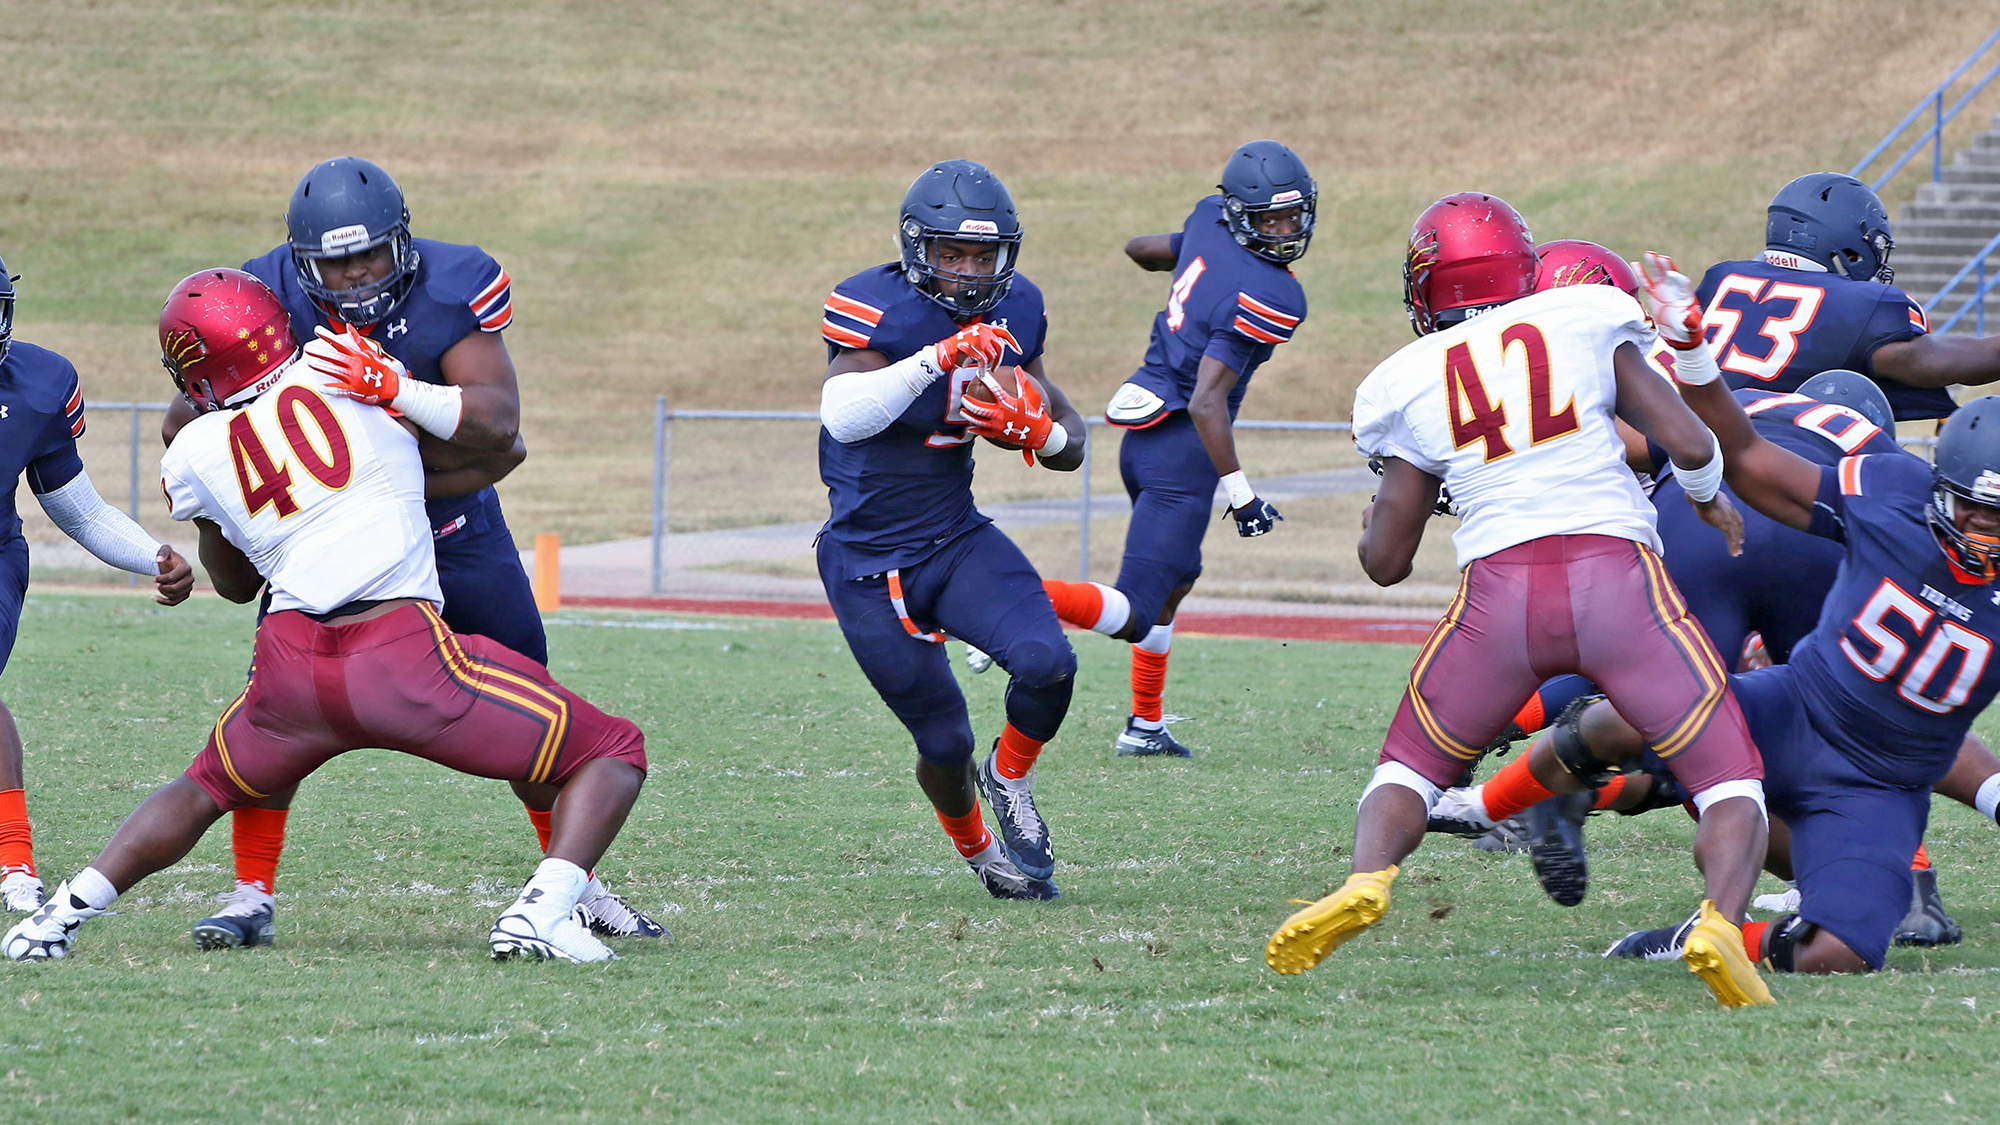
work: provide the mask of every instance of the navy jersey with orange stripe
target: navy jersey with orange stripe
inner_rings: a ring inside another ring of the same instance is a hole
[[[32,492],[45,494],[70,482],[83,468],[75,443],[84,430],[84,406],[77,371],[64,356],[21,340],[12,341],[0,366],[0,478],[9,482],[0,511],[0,543],[20,537],[21,523],[16,505],[16,483],[25,472]]]
[[[1995,637],[2000,637],[2000,591],[1953,566],[1926,521],[1934,474],[1923,459],[1901,454],[1856,455],[1823,470],[1811,531],[1845,543],[1846,555],[1814,629],[1794,650],[1790,662],[1811,723],[1822,737],[1867,774],[1887,784],[1929,787],[1947,772],[1972,721],[2000,691],[2000,663],[1992,660]]]
[[[440,360],[457,343],[476,332],[498,333],[512,324],[511,280],[500,264],[478,247],[419,238],[412,241],[420,260],[409,293],[381,320],[367,333],[406,366],[413,377],[435,384],[445,383]],[[262,280],[285,303],[295,335],[303,342],[313,339],[315,325],[330,325],[328,314],[301,288],[290,245],[282,245],[244,264],[243,269]],[[439,528],[482,506],[490,489],[463,496],[433,499],[426,506],[433,528]]]
[[[1290,339],[1308,312],[1303,290],[1290,271],[1239,246],[1224,222],[1220,195],[1200,200],[1170,244],[1177,261],[1165,308],[1155,318],[1147,353],[1138,371],[1126,381],[1156,394],[1164,403],[1159,412],[1184,409],[1195,388],[1201,359],[1213,355],[1238,375],[1227,400],[1234,418],[1254,372],[1273,352],[1276,346]]]
[[[1756,261],[1721,262],[1707,270],[1696,293],[1705,310],[1704,325],[1721,371],[1732,387],[1788,392],[1822,371],[1839,368],[1874,376],[1871,357],[1883,345],[1915,338],[1929,331],[1923,307],[1895,286]],[[1942,388],[1921,388],[1877,378],[1899,420],[1947,417],[1956,407]]]
[[[885,430],[857,442],[839,443],[822,427],[819,441],[821,476],[829,492],[831,514],[822,534],[841,547],[848,579],[918,563],[956,536],[990,521],[974,507],[972,439],[958,405],[971,369],[934,382]],[[895,363],[957,332],[961,326],[905,278],[899,265],[892,263],[861,272],[841,282],[826,301],[821,328],[830,360],[844,350],[871,350]],[[1006,343],[1002,365],[1025,365],[1042,355],[1047,327],[1041,292],[1026,276],[1016,273],[1004,298],[980,320],[1001,330]]]

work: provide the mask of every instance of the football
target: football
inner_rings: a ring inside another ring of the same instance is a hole
[[[1020,372],[1016,366],[1008,365],[993,369],[992,377],[1009,395],[1018,395]],[[997,401],[992,391],[981,379],[974,377],[966,386],[963,392],[965,398],[984,403]],[[987,438],[988,442],[1004,449],[1019,450],[1021,445]],[[1046,402],[1046,389],[1042,394]]]

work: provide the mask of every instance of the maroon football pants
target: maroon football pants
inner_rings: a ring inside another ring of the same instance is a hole
[[[1541,683],[1557,674],[1578,673],[1595,682],[1622,715],[1638,729],[1691,794],[1728,780],[1763,778],[1762,765],[1728,685],[1724,666],[1667,574],[1659,556],[1644,544],[1601,534],[1541,537],[1472,562],[1462,574],[1457,595],[1418,655],[1401,705],[1388,733],[1381,760],[1401,762],[1441,787],[1457,784],[1466,767],[1499,733]]]
[[[187,773],[225,812],[296,784],[334,756],[359,748],[378,747],[410,753],[463,773],[504,780],[559,785],[585,761],[614,757],[645,770],[644,736],[630,720],[608,715],[556,683],[544,666],[482,636],[454,634],[428,604],[415,604],[360,622],[319,622],[296,610],[271,613],[258,626],[251,683],[223,714]]]

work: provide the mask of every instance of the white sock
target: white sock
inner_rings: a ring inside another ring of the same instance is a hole
[[[1165,624],[1155,624],[1143,638],[1135,644],[1138,649],[1157,655],[1167,655],[1170,651],[1173,626],[1170,622]]]
[[[1097,621],[1090,626],[1091,630],[1107,636],[1114,636],[1124,628],[1130,617],[1130,600],[1115,587],[1093,582],[1102,597],[1103,607]]]
[[[1988,819],[2000,822],[2000,814],[1995,811],[2000,808],[2000,774],[1996,774],[1983,781],[1975,796],[1975,805],[1979,812]]]
[[[542,861],[524,888],[523,893],[531,889],[541,889],[566,911],[579,900],[589,883],[589,875],[580,867],[568,861],[551,857]]]
[[[93,867],[87,867],[67,883],[71,897],[90,909],[100,911],[109,907],[119,894],[110,881]]]
[[[1480,783],[1471,787],[1469,797],[1472,804],[1489,823],[1497,823],[1497,818],[1493,816],[1484,800],[1484,783]]]

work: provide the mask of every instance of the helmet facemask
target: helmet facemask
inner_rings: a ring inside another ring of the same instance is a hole
[[[1021,239],[1019,232],[1010,236],[997,233],[997,224],[984,223],[994,231],[946,231],[928,228],[912,216],[905,216],[899,226],[899,243],[906,279],[958,320],[968,320],[993,309],[1010,289]],[[946,241],[974,243],[995,248],[996,254],[992,272],[963,272],[938,265],[938,243]]]
[[[1259,256],[1280,265],[1287,265],[1303,256],[1309,247],[1315,223],[1317,194],[1316,186],[1306,191],[1291,190],[1276,193],[1268,203],[1251,204],[1233,195],[1225,195],[1223,208],[1226,225],[1237,243]],[[1279,235],[1267,234],[1259,230],[1258,217],[1271,212],[1298,211],[1298,227],[1295,232]]]
[[[1941,548],[1955,567],[1981,581],[1989,583],[2000,577],[2000,534],[1960,529],[1958,519],[1962,505],[1968,504],[1991,508],[2000,508],[2000,473],[1981,473],[1970,491],[1940,477],[1933,485],[1931,504],[1926,509],[1927,520],[1939,538]]]
[[[357,327],[368,327],[384,319],[407,294],[413,283],[420,258],[405,222],[364,243],[345,246],[331,251],[310,251],[294,246],[293,251],[302,288],[339,320]],[[389,273],[379,280],[351,289],[334,289],[323,278],[319,263],[366,252],[387,244],[390,248],[392,263]]]

